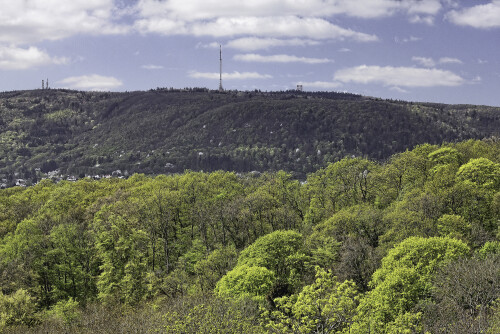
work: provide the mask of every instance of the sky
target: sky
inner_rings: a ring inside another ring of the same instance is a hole
[[[274,91],[295,89],[299,83],[308,91],[338,91],[399,100],[500,106],[500,0],[245,0],[0,0],[0,91],[20,90],[41,88],[43,80],[49,80],[50,88],[67,88],[81,90],[120,91],[150,90],[159,87],[203,87],[219,89],[219,51],[222,47],[223,87],[227,90],[249,90]]]

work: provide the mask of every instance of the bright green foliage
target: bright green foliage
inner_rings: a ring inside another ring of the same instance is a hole
[[[460,247],[467,243],[482,258],[488,259],[498,251],[500,212],[500,190],[495,176],[500,159],[500,142],[493,139],[437,146],[425,144],[395,156],[383,163],[357,158],[345,158],[311,174],[303,184],[285,172],[239,174],[221,171],[212,173],[190,172],[152,177],[136,173],[127,179],[82,180],[75,182],[54,182],[45,180],[33,187],[0,189],[0,288],[4,298],[11,298],[20,290],[29,294],[32,307],[26,317],[34,319],[52,309],[81,309],[83,325],[88,309],[97,305],[110,310],[145,308],[161,298],[174,303],[214,291],[242,300],[244,295],[252,295],[259,300],[267,299],[271,311],[277,297],[295,295],[313,282],[314,264],[332,270],[339,282],[352,281],[366,295],[357,311],[355,327],[361,333],[368,328],[395,333],[416,330],[432,315],[422,304],[446,305],[434,300],[428,282],[437,267],[456,256],[443,250],[447,247],[463,255]],[[343,157],[324,154],[306,163],[315,165]],[[260,148],[240,151],[253,160],[262,159]],[[289,146],[273,150],[272,155],[286,160],[289,155]],[[45,322],[76,329],[80,321],[69,324],[48,318]],[[395,258],[395,250],[406,244],[411,236],[414,244]],[[310,142],[311,150],[326,152],[321,143]],[[300,148],[293,161],[299,165],[305,156]],[[211,164],[208,158],[199,164]],[[106,164],[104,155],[98,162]],[[129,326],[124,332],[135,332]]]
[[[378,333],[389,333],[389,329],[402,319],[397,318],[417,319],[417,314],[411,314],[414,306],[420,301],[428,297],[432,285],[431,280],[437,267],[457,258],[465,256],[470,252],[466,244],[458,240],[445,237],[424,238],[412,237],[402,242],[389,251],[382,261],[382,265],[374,274],[370,284],[373,289],[362,300],[358,309],[357,321],[354,327],[357,333],[364,333],[370,328]]]
[[[434,151],[428,154],[428,158],[433,164],[440,165],[452,164],[459,165],[461,160],[461,154],[455,149],[451,147],[445,146]]]
[[[374,247],[378,245],[378,237],[385,232],[384,228],[381,211],[367,204],[362,204],[360,205],[356,205],[340,210],[327,220],[319,225],[315,229],[315,234],[330,236],[339,241],[342,241],[350,237],[364,238]]]
[[[480,257],[484,259],[485,258],[492,255],[500,255],[500,241],[489,241],[484,244],[482,248],[477,251]]]
[[[250,296],[251,297],[261,297],[269,293],[277,277],[274,272],[264,267],[258,266],[250,266],[242,264],[238,266],[229,272],[217,283],[215,291],[221,296],[225,296],[229,297],[231,296],[239,298]]]
[[[438,219],[438,223],[437,227],[440,235],[443,236],[447,236],[459,239],[466,239],[470,233],[470,224],[467,223],[464,218],[458,215],[443,215]]]
[[[476,186],[492,189],[499,189],[500,185],[500,163],[495,163],[488,159],[484,158],[478,158],[476,159],[472,159],[467,163],[461,166],[457,173],[457,180],[470,183]]]
[[[415,189],[405,194],[404,198],[395,203],[384,211],[383,222],[386,227],[386,231],[380,238],[382,244],[385,249],[389,248],[412,236],[428,237],[436,234],[434,221],[432,220],[440,216],[440,204],[439,199],[428,193],[425,193],[417,189]]]
[[[302,235],[294,231],[276,231],[258,239],[251,245],[241,252],[237,264],[234,269],[221,279],[217,285],[218,294],[239,296],[248,292],[253,295],[260,296],[271,294],[271,297],[277,297],[294,289],[300,282],[303,276],[306,272],[309,258],[304,253]]]
[[[358,293],[355,285],[352,281],[338,282],[336,277],[331,272],[317,267],[315,281],[310,285],[304,287],[300,293],[275,299],[276,311],[265,311],[263,315],[267,322],[266,327],[273,332],[280,333],[341,333],[348,330],[355,314],[358,301]]]
[[[0,332],[7,326],[18,325],[33,325],[38,321],[35,315],[36,305],[34,298],[24,289],[20,289],[11,295],[4,295],[0,290]]]
[[[52,307],[48,314],[53,317],[62,321],[67,324],[73,323],[81,318],[81,313],[78,302],[71,298],[67,299],[69,300],[64,300],[60,301],[54,305]]]

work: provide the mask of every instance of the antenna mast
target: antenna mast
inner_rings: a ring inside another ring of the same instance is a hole
[[[221,44],[220,47],[220,78],[219,91],[223,91],[222,80],[222,53]]]

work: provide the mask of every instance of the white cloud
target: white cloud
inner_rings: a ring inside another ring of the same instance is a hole
[[[442,64],[463,64],[463,63],[460,59],[456,58],[448,57],[443,57],[439,59],[439,63]]]
[[[489,28],[500,28],[500,0],[494,0],[487,4],[482,4],[459,10],[452,10],[447,15],[448,20],[455,24],[465,26],[470,26],[476,28],[488,29]]]
[[[418,57],[414,56],[413,58],[412,56],[412,61],[416,62],[421,65],[425,67],[432,67],[436,66],[436,62],[431,58],[423,57]]]
[[[316,45],[320,44],[320,42],[315,40],[294,38],[290,39],[267,38],[251,37],[245,37],[229,41],[226,45],[226,47],[237,49],[244,51],[254,51],[264,49],[268,49],[273,47],[288,46],[302,46],[300,47]]]
[[[239,54],[234,56],[234,59],[239,61],[250,62],[275,63],[291,63],[296,62],[310,64],[317,64],[333,62],[332,60],[325,58],[317,58],[299,57],[292,55],[288,55],[282,54],[265,56],[257,54]]]
[[[342,48],[337,51],[339,52],[351,52],[352,50],[348,48]]]
[[[386,86],[405,87],[424,87],[447,86],[458,86],[464,84],[465,80],[461,77],[449,71],[434,69],[428,69],[408,67],[397,67],[385,66],[387,67],[361,65],[361,66],[348,68],[337,71],[334,76],[334,80],[346,83],[351,82],[363,84],[378,83]]]
[[[44,40],[55,40],[71,36],[78,33],[97,34],[108,34],[123,33],[128,30],[125,26],[113,23],[117,9],[114,4],[113,0],[73,0],[69,1],[47,0],[14,1],[10,0],[0,0],[0,42],[19,45],[34,43]]]
[[[240,72],[236,71],[231,73],[222,73],[223,80],[233,80],[256,79],[267,79],[274,78],[270,75],[266,74],[262,74],[255,72]],[[220,76],[219,72],[204,72],[190,71],[189,76],[193,78],[219,80]]]
[[[158,65],[149,64],[147,65],[142,65],[141,68],[148,70],[155,70],[164,69],[164,66]]]
[[[378,39],[375,35],[367,34],[340,27],[322,18],[289,16],[278,16],[258,17],[252,16],[220,17],[213,20],[189,22],[181,21],[167,17],[155,16],[150,18],[138,20],[135,27],[142,33],[157,33],[167,35],[183,35],[227,37],[246,35],[250,35],[258,37],[277,37],[281,38],[286,37],[322,39],[337,39],[339,40],[350,39],[362,42],[366,42],[377,41]]]
[[[430,25],[430,26],[434,24],[434,17],[432,16],[427,16],[415,15],[410,17],[410,22],[413,23],[420,23]]]
[[[321,90],[332,90],[337,88],[341,86],[341,83],[337,82],[321,81],[315,81],[313,82],[298,82],[297,85],[303,85],[303,89],[306,90],[311,90],[311,88],[314,90],[320,89]]]
[[[143,16],[162,15],[169,15],[189,21],[208,20],[220,17],[236,17],[244,13],[251,16],[262,16],[285,15],[323,17],[342,14],[355,17],[370,18],[389,16],[399,12],[405,12],[409,14],[418,14],[435,15],[442,8],[440,0],[317,0],[300,1],[294,0],[254,0],[250,1],[240,0],[223,1],[219,0],[169,0],[165,1],[151,0],[140,0],[138,6]]]
[[[23,70],[35,67],[53,64],[66,64],[70,62],[68,58],[51,57],[46,52],[34,47],[24,48],[0,46],[0,70]]]
[[[422,66],[427,67],[434,67],[438,64],[463,64],[463,63],[460,59],[456,58],[448,57],[442,57],[436,62],[433,58],[421,57],[417,57],[415,56],[411,59],[415,62],[416,62]]]
[[[86,75],[74,77],[69,77],[57,82],[59,85],[73,89],[85,90],[98,91],[107,91],[112,90],[123,85],[123,82],[113,77],[108,77],[95,74],[90,75]]]

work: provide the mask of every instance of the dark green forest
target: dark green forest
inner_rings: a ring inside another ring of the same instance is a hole
[[[154,176],[135,174],[126,179],[81,179],[75,182],[43,180],[31,187],[11,187],[0,191],[0,331],[6,333],[456,333],[500,333],[500,141],[494,138],[439,144],[426,143],[404,150],[418,140],[434,142],[498,131],[498,109],[483,107],[458,107],[365,100],[355,96],[342,100],[316,97],[311,100],[290,98],[166,92],[115,94],[54,92],[54,97],[40,97],[37,111],[9,101],[29,98],[27,94],[2,98],[2,127],[17,130],[21,137],[2,130],[4,171],[52,159],[58,168],[76,171],[82,159],[88,159],[89,168],[97,163],[128,168],[150,148],[160,153],[140,162],[155,173],[155,160],[182,166],[181,148],[197,153],[197,144],[214,139],[214,146],[197,162],[206,170]],[[284,171],[253,173],[210,171],[208,157],[217,156],[219,141],[223,141],[232,165],[241,162],[241,172],[259,167]],[[283,140],[283,146],[268,146],[264,134],[274,130]],[[158,131],[136,136],[152,114]],[[163,100],[171,98],[170,113],[153,113]],[[188,130],[189,138],[161,127],[180,120],[174,128]],[[384,120],[378,141],[370,141],[380,118]],[[86,99],[102,105],[107,113],[96,114]],[[291,173],[298,166],[308,175],[301,182]],[[130,155],[125,137],[142,153]],[[160,160],[167,149],[180,160]],[[239,119],[220,117],[232,112],[240,113]],[[253,138],[244,131],[261,127]],[[287,115],[281,128],[279,110]],[[123,149],[124,161],[114,158]],[[112,124],[120,124],[120,131],[113,132]],[[55,126],[49,132],[41,123]],[[265,119],[253,113],[261,109]],[[348,151],[356,156],[342,157]]]
[[[420,144],[437,144],[483,138],[500,137],[500,108],[483,106],[418,103],[375,99],[346,93],[308,92],[239,92],[235,91],[221,92],[198,88],[186,89],[158,89],[145,92],[106,93],[51,89],[0,93],[0,184],[9,187],[19,182],[30,186],[48,176],[70,179],[114,174],[124,176],[140,173],[151,175],[182,173],[186,170],[209,172],[219,170],[242,172],[285,171],[300,179],[305,179],[307,175],[349,156],[385,161],[393,155]]]

